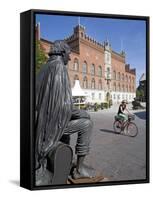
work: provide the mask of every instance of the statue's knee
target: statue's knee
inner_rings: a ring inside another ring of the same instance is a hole
[[[91,119],[87,119],[85,123],[86,125],[86,127],[92,128],[93,126],[93,121]]]

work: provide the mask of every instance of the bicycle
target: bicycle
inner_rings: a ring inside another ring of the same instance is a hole
[[[137,125],[133,122],[130,121],[135,120],[135,115],[128,115],[128,121],[127,119],[124,123],[121,119],[119,115],[116,115],[115,118],[115,122],[114,120],[113,126],[115,133],[119,133],[119,135],[122,131],[127,135],[131,137],[135,137],[138,133],[138,129]]]

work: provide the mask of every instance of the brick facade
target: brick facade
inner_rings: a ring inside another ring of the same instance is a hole
[[[112,50],[111,46],[107,40],[102,44],[96,41],[92,38],[87,35],[85,31],[85,27],[79,25],[74,28],[73,33],[69,38],[64,38],[71,48],[72,52],[70,56],[72,58],[68,64],[68,71],[71,83],[72,89],[77,78],[80,82],[80,86],[88,96],[88,101],[93,102],[102,102],[106,101],[111,98],[115,102],[119,102],[124,99],[128,101],[132,101],[135,96],[136,88],[136,70],[130,68],[130,65],[125,63],[125,52],[118,53]],[[53,42],[37,37],[35,38],[40,40],[41,46],[47,55]],[[40,29],[40,25],[36,26],[36,36],[38,32],[40,35],[40,30],[37,30],[38,28]]]

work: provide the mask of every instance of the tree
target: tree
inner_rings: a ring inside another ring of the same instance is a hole
[[[142,87],[138,87],[136,91],[136,97],[140,100],[142,100],[144,97],[144,90],[140,88]]]
[[[36,63],[36,73],[38,73],[41,68],[42,65],[47,61],[47,57],[44,52],[41,46],[40,41],[37,40],[36,43],[36,61],[35,59]]]

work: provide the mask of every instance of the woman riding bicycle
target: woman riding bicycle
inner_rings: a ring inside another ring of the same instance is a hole
[[[128,115],[124,112],[127,111],[130,115],[130,113],[126,106],[126,102],[124,99],[119,106],[118,113],[118,115],[122,122],[129,120],[128,119]]]
[[[124,133],[129,136],[134,137],[138,134],[138,128],[134,122],[131,121],[135,119],[134,115],[132,115],[129,111],[126,106],[126,102],[124,99],[119,106],[118,113],[116,117],[115,115],[115,120],[113,124],[114,129],[115,133],[120,133],[118,134],[123,133],[124,135]],[[128,113],[127,115],[125,112],[126,110]],[[129,114],[131,115],[128,115]]]

